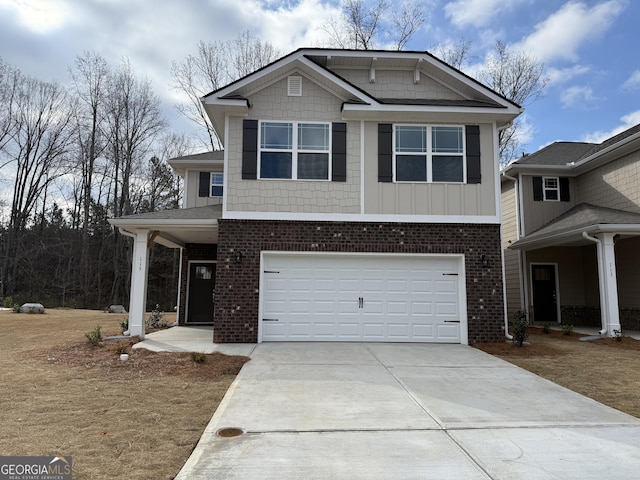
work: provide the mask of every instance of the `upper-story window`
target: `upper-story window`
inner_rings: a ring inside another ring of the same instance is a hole
[[[199,172],[199,180],[198,197],[223,197],[224,173],[203,172]]]
[[[546,201],[560,201],[559,179],[558,177],[543,177],[543,199]]]
[[[465,161],[464,127],[460,126],[399,125],[395,125],[394,132],[394,142],[395,182],[433,182],[464,183],[466,178]]]
[[[330,123],[278,122],[261,121],[259,131],[259,178],[270,179],[330,180]]]
[[[221,173],[211,173],[211,180],[210,197],[222,197],[223,193],[224,175]]]

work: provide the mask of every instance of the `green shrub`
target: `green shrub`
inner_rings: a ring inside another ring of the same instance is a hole
[[[198,352],[192,351],[194,352],[190,352],[190,357],[193,362],[198,364],[205,363],[206,361],[206,356],[204,353]]]
[[[90,331],[85,333],[85,336],[90,344],[94,346],[97,346],[100,342],[102,339],[101,328],[98,324],[94,329]]]
[[[513,329],[512,341],[514,345],[521,347],[523,346],[528,337],[527,329],[528,323],[526,312],[522,311],[515,312],[515,314],[512,321]]]
[[[120,355],[121,354],[127,354],[128,352],[128,346],[124,344],[121,344],[114,348],[116,354]]]
[[[13,309],[15,303],[13,297],[9,296],[5,296],[3,300],[3,306],[6,308],[11,308]]]
[[[129,328],[128,319],[124,319],[121,323],[120,321],[120,326],[122,333],[126,332]]]
[[[543,333],[548,334],[551,332],[550,324],[546,323],[544,324],[543,325]]]
[[[17,303],[13,305],[12,309],[14,313],[20,313],[21,311],[21,306]]]
[[[160,309],[160,305],[156,303],[155,309],[151,313],[148,324],[151,328],[164,328],[169,327],[164,318],[164,313]]]
[[[574,327],[572,324],[563,324],[561,327],[561,328],[563,335],[568,336],[569,336],[573,333]]]

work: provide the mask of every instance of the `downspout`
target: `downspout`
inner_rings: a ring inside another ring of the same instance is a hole
[[[584,239],[591,241],[597,244],[597,252],[598,274],[600,294],[601,320],[601,324],[602,328],[599,332],[600,335],[604,335],[608,332],[606,314],[607,308],[606,304],[607,302],[603,276],[604,272],[602,264],[602,243],[600,239],[591,236],[586,232],[581,232]]]
[[[135,235],[125,230],[121,227],[118,227],[118,230],[121,234],[135,239],[136,237]]]
[[[509,332],[509,322],[507,308],[506,276],[505,275],[505,260],[503,252],[502,259],[503,294],[504,302],[504,319],[505,337],[509,340],[513,340],[513,336]],[[514,185],[516,197],[516,218],[517,238],[520,239],[520,225],[519,204],[517,195],[518,191],[518,179],[510,176],[503,172],[502,173],[503,177],[514,182]],[[522,293],[522,274],[520,274],[520,287]],[[521,266],[520,263],[520,252],[518,252],[519,270]]]

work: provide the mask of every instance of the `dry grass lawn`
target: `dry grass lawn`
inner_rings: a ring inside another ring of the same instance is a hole
[[[556,330],[546,335],[541,328],[530,328],[528,344],[520,348],[509,343],[489,344],[480,344],[476,347],[579,393],[615,408],[640,418],[640,341],[625,337],[619,342],[614,339],[601,339],[593,341],[578,341],[583,335],[572,333],[569,337]]]
[[[121,363],[115,350],[118,343],[106,342],[97,347],[90,346],[83,335],[100,324],[104,335],[118,334],[124,315],[82,310],[47,310],[45,314],[18,314],[0,310],[0,452],[4,455],[73,455],[73,479],[172,479],[188,457],[235,376],[247,358],[208,355],[204,364],[194,364],[189,354],[154,353],[141,350],[131,351],[129,361]],[[166,319],[172,323],[174,316],[167,314]]]

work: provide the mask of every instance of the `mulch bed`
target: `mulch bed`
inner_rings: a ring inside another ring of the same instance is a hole
[[[125,340],[102,341],[98,346],[93,346],[87,341],[75,341],[62,344],[40,353],[43,359],[49,363],[80,367],[99,370],[114,374],[122,373],[127,375],[148,376],[181,375],[190,378],[205,378],[214,379],[221,376],[237,375],[244,364],[248,361],[250,357],[225,355],[220,353],[204,354],[200,356],[203,361],[199,363],[193,361],[191,353],[155,352],[144,349],[131,349],[132,346],[140,340],[136,337]],[[125,348],[130,358],[124,362],[120,360],[120,348]]]

